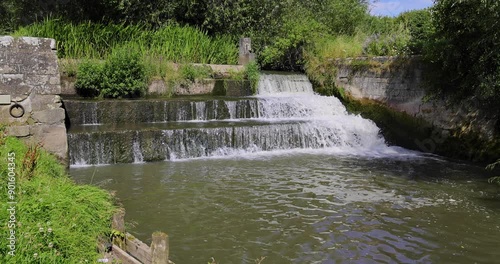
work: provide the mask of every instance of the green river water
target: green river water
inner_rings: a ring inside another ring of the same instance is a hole
[[[171,258],[176,263],[207,263],[213,258],[219,263],[254,263],[258,259],[265,256],[264,263],[500,263],[500,199],[498,186],[488,184],[484,168],[416,154],[375,157],[300,150],[246,155],[242,158],[236,157],[191,159],[137,164],[121,164],[101,166],[72,167],[70,173],[77,182],[94,184],[115,192],[126,210],[126,222],[131,224],[127,231],[149,244],[152,232],[159,230],[169,233]]]

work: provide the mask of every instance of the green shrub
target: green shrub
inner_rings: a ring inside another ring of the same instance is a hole
[[[368,55],[381,56],[388,56],[403,55],[408,54],[409,50],[409,46],[411,37],[410,33],[403,23],[401,23],[388,33],[379,34],[375,34],[371,36],[365,41],[364,54]]]
[[[208,78],[212,77],[213,73],[213,72],[210,66],[206,65],[200,65],[184,64],[180,66],[179,70],[182,77],[186,80],[193,82],[197,79],[201,79]]]
[[[249,79],[250,83],[250,84],[253,94],[256,94],[257,92],[258,84],[260,76],[260,70],[258,64],[255,62],[251,62],[246,65],[245,66],[245,74],[248,81]]]
[[[86,61],[80,64],[77,75],[77,80],[75,84],[78,94],[87,97],[94,97],[99,96],[109,98],[127,98],[138,97],[144,94],[147,88],[147,80],[146,69],[143,63],[143,59],[137,48],[132,45],[126,45],[126,46],[115,48],[104,62],[93,60]]]
[[[292,10],[284,16],[284,23],[279,34],[275,36],[272,42],[262,50],[259,57],[259,61],[264,69],[287,70],[302,70],[304,62],[303,59],[303,50],[319,32],[326,30],[325,26],[315,20],[312,13],[305,9],[292,9]]]
[[[75,88],[78,94],[85,97],[95,97],[99,95],[101,91],[103,78],[104,74],[104,64],[98,61],[85,60],[78,67],[77,74],[77,78],[75,84]]]
[[[147,86],[147,79],[145,67],[142,63],[142,59],[141,55],[137,49],[130,45],[119,47],[120,48],[115,48],[105,62],[103,69],[104,70],[101,90],[100,95],[107,98],[137,97],[142,95],[146,92]]]
[[[408,43],[408,51],[413,54],[422,54],[424,51],[426,45],[429,45],[429,42],[434,31],[434,27],[432,24],[432,19],[430,9],[425,9],[423,10],[418,10],[405,12],[401,14],[397,17],[395,21],[398,22],[403,23],[408,30],[411,37]]]

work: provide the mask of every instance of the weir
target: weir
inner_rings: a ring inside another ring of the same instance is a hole
[[[233,156],[272,151],[287,151],[300,150],[305,151],[324,150],[348,154],[354,153],[358,154],[378,152],[385,153],[399,152],[403,150],[388,147],[375,124],[371,121],[356,115],[349,114],[337,98],[321,96],[314,93],[311,84],[305,75],[297,74],[262,74],[258,86],[258,92],[256,96],[238,98],[181,98],[161,100],[117,100],[111,101],[65,100],[70,126],[68,138],[70,149],[70,165],[85,165],[142,162],[210,157]]]

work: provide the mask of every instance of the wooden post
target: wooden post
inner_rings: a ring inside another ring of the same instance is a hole
[[[168,236],[166,233],[160,232],[154,232],[152,235],[151,251],[152,259],[152,264],[168,264],[169,262],[168,257],[169,259],[169,245]]]
[[[112,222],[112,226],[113,232],[119,232],[119,233],[124,235],[125,233],[125,220],[124,222],[125,211],[122,207],[113,215]],[[122,248],[123,248],[125,243],[124,238],[114,236],[113,243],[118,246]]]
[[[116,230],[120,232],[125,233],[125,220],[124,222],[125,211],[123,208],[119,208],[117,212],[113,215],[112,220],[112,229]]]

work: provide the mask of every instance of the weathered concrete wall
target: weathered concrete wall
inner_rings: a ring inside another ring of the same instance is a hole
[[[178,96],[191,95],[211,95],[234,96],[247,96],[252,95],[249,82],[245,80],[241,81],[231,80],[231,74],[240,73],[246,69],[241,65],[227,65],[205,64],[198,64],[194,63],[193,66],[203,66],[210,67],[216,79],[210,78],[200,79],[192,82],[188,81],[173,84],[169,84],[160,78],[152,80],[149,84],[147,92],[147,96],[167,96],[174,95]],[[76,77],[61,76],[61,94],[70,96],[77,95],[77,92],[75,88]],[[175,71],[181,66],[179,64],[173,64]]]
[[[423,84],[422,73],[423,69],[420,59],[416,58],[403,61],[395,57],[376,57],[374,58],[365,58],[347,59],[338,64],[336,80],[336,86],[341,87],[354,98],[375,100],[386,104],[396,109],[413,114],[419,113],[422,105],[425,94],[425,90]]]
[[[351,98],[358,100],[373,100],[400,112],[404,112],[411,116],[421,118],[431,124],[435,129],[428,138],[415,140],[418,150],[429,152],[437,152],[441,154],[448,154],[438,150],[448,146],[441,146],[449,143],[448,139],[455,138],[455,142],[460,142],[463,151],[471,154],[460,154],[461,158],[469,155],[469,159],[476,159],[484,148],[489,147],[495,152],[500,143],[500,123],[498,114],[489,112],[480,105],[474,99],[462,100],[459,104],[443,98],[429,101],[425,100],[426,96],[425,65],[419,57],[408,58],[386,57],[377,57],[373,58],[361,58],[341,60],[337,61],[336,68],[332,70],[336,72],[335,85],[340,88]]]
[[[11,102],[0,106],[0,123],[8,124],[7,133],[35,143],[41,143],[45,149],[57,155],[61,160],[66,161],[68,149],[65,122],[65,114],[59,94],[61,94],[60,77],[55,49],[55,41],[51,39],[24,37],[15,39],[9,36],[2,36],[0,40],[0,95],[10,96]],[[15,118],[12,114],[21,113],[24,108],[24,115]]]

